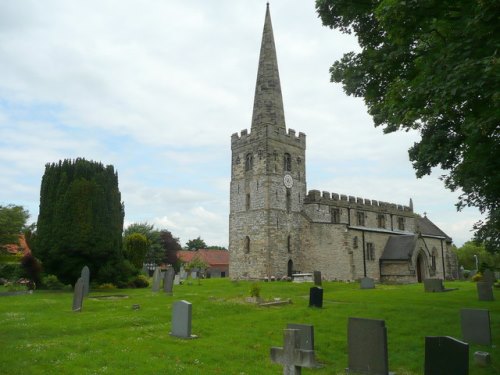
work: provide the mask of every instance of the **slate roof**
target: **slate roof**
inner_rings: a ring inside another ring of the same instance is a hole
[[[442,237],[445,237],[446,240],[450,242],[452,241],[452,238],[450,237],[439,228],[430,220],[425,216],[423,218],[421,217],[417,217],[417,230],[423,235]]]
[[[229,252],[225,250],[214,250],[200,249],[197,251],[187,251],[183,250],[177,252],[177,257],[183,262],[187,263],[191,261],[196,257],[198,257],[206,263],[211,266],[229,266]]]
[[[417,235],[402,235],[400,236],[390,236],[387,242],[380,260],[408,260],[412,255],[416,245],[417,239]]]
[[[24,234],[20,234],[18,238],[18,243],[16,244],[7,244],[2,247],[9,253],[12,254],[22,253],[24,255],[30,254],[31,250],[28,245],[25,238]]]

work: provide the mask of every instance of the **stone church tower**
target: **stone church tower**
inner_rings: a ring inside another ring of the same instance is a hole
[[[283,104],[274,39],[268,4],[266,11],[258,69],[250,134],[247,130],[241,130],[241,135],[233,134],[231,139],[232,159],[230,197],[229,239],[230,263],[230,273],[232,278],[260,278],[273,275],[290,275],[300,257],[300,243],[299,239],[301,203],[306,196],[305,165],[305,134],[286,129]]]

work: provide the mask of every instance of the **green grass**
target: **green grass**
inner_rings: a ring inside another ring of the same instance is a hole
[[[174,286],[174,297],[152,292],[148,289],[118,290],[107,292],[93,291],[89,297],[108,294],[128,294],[128,299],[102,300],[85,298],[82,313],[71,312],[72,293],[38,291],[31,295],[0,297],[0,374],[184,374],[218,374],[253,375],[282,373],[281,367],[270,362],[269,353],[271,346],[282,346],[283,330],[287,323],[313,324],[315,329],[316,358],[326,366],[322,369],[303,369],[303,374],[343,374],[347,363],[347,317],[358,317],[384,319],[388,330],[389,368],[401,375],[423,375],[425,336],[447,335],[461,338],[459,310],[463,307],[489,309],[492,323],[493,347],[470,345],[470,375],[500,374],[500,291],[495,289],[495,302],[477,302],[475,284],[468,282],[447,282],[445,287],[456,287],[460,290],[446,293],[423,293],[423,285],[377,285],[376,290],[360,290],[358,284],[324,283],[324,308],[320,309],[307,307],[310,283],[297,284],[283,282],[261,283],[261,296],[268,299],[276,297],[291,298],[294,304],[265,308],[245,303],[252,283],[246,282],[232,282],[227,279],[208,279],[198,284]],[[183,299],[193,303],[192,332],[200,337],[195,340],[183,340],[169,336],[172,302]],[[473,364],[472,354],[478,350],[491,352],[493,366],[483,370]],[[140,310],[133,311],[132,304],[140,304]]]

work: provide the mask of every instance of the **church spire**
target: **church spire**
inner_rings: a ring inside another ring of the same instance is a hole
[[[256,130],[260,128],[264,128],[268,125],[278,129],[286,130],[284,115],[283,103],[278,68],[274,39],[269,8],[269,3],[267,3],[263,33],[260,54],[254,102],[251,130]]]

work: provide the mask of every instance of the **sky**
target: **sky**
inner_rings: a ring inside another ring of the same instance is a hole
[[[152,0],[148,1],[114,0],[67,1],[63,0],[0,0],[0,205],[14,204],[23,206],[31,213],[30,222],[37,221],[42,176],[46,164],[79,157],[115,166],[119,177],[119,187],[125,207],[125,225],[148,222],[158,229],[167,229],[184,244],[199,235],[209,245],[228,246],[229,189],[231,160],[230,135],[250,128],[260,46],[266,6],[266,0]],[[272,0],[270,8],[278,59],[287,127],[307,135],[306,166],[308,188],[405,205],[412,199],[416,213],[425,214],[460,246],[472,237],[472,225],[481,218],[477,209],[470,208],[458,213],[455,206],[459,193],[446,190],[438,177],[444,173],[438,170],[420,180],[416,178],[406,150],[419,140],[418,132],[401,132],[384,135],[381,128],[375,128],[362,99],[346,96],[340,84],[330,83],[329,66],[345,53],[359,50],[354,36],[342,34],[323,26],[315,11],[314,1],[294,0]]]

